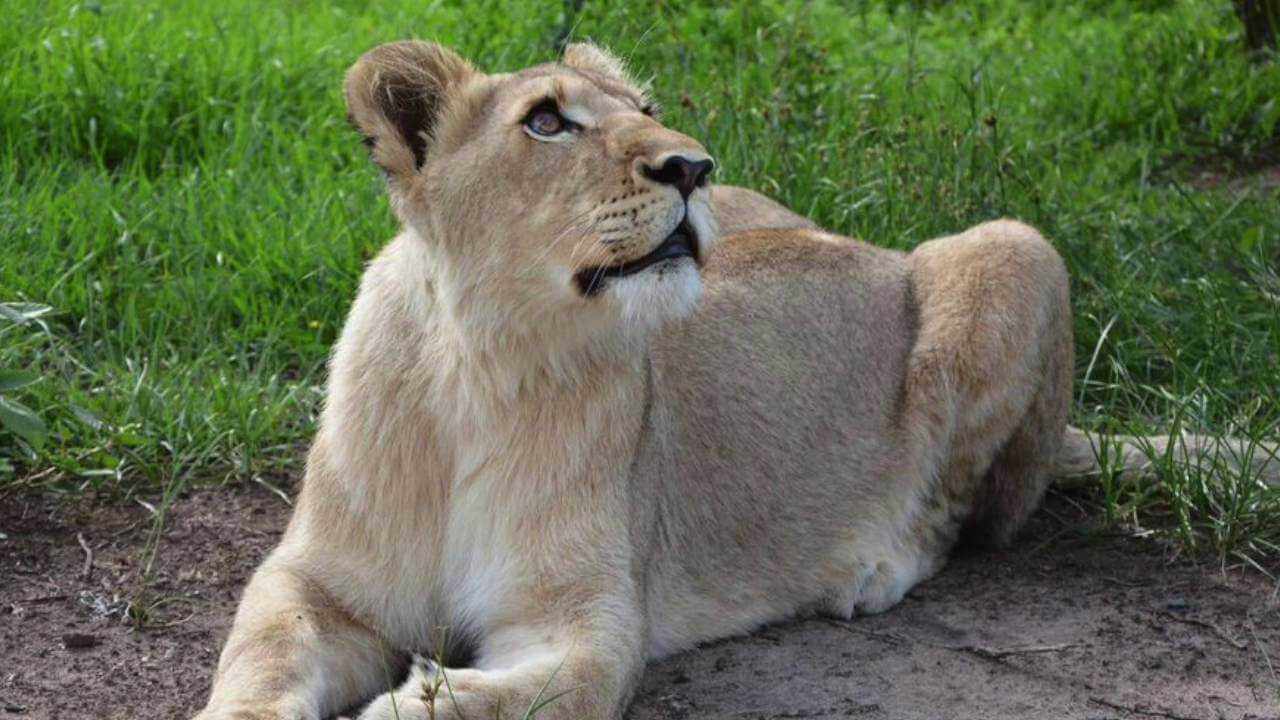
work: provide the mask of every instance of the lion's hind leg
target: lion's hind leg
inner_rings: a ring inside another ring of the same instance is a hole
[[[977,226],[961,234],[924,243],[910,255],[920,325],[907,380],[903,429],[915,437],[935,476],[915,531],[931,552],[946,554],[962,530],[967,538],[997,544],[1009,541],[1041,501],[1066,427],[1073,363],[1067,274],[1060,256],[1033,228],[1015,221],[1001,220]]]

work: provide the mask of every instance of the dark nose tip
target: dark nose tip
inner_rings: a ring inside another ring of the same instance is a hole
[[[675,186],[686,200],[696,188],[705,186],[709,175],[714,170],[714,162],[709,159],[693,161],[681,156],[671,156],[660,168],[645,165],[644,172],[647,177],[657,182]]]

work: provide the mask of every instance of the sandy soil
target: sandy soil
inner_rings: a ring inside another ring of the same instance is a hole
[[[1201,719],[1280,718],[1280,597],[1263,575],[1169,560],[1154,543],[1090,531],[1091,520],[1060,498],[1039,514],[1019,546],[1005,552],[966,554],[888,613],[848,623],[815,619],[764,628],[751,636],[723,641],[651,665],[628,717],[634,720],[677,720],[709,718],[1142,718]],[[188,718],[204,699],[217,652],[245,577],[279,536],[289,508],[265,489],[199,490],[177,500],[159,537],[150,583],[140,582],[147,555],[151,513],[139,504],[96,507],[91,500],[66,502],[34,497],[0,499],[0,718]]]

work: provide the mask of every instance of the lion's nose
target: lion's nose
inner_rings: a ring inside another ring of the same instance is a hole
[[[659,167],[646,165],[643,170],[646,177],[656,182],[675,186],[686,200],[696,188],[705,186],[708,177],[714,168],[714,162],[710,159],[693,160],[679,155],[672,155]]]

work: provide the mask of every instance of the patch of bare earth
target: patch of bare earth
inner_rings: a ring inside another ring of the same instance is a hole
[[[1186,179],[1193,187],[1203,190],[1225,190],[1236,195],[1254,193],[1266,196],[1280,190],[1280,138],[1277,138],[1247,153],[1231,148],[1221,148],[1217,154],[1199,158],[1190,164],[1186,171]]]
[[[1276,588],[1260,575],[1169,560],[1154,543],[1090,531],[1090,521],[1064,502],[1037,516],[1023,541],[1008,551],[965,554],[888,613],[847,622],[814,619],[765,628],[749,636],[720,642],[650,665],[628,717],[634,720],[721,718],[1199,718],[1280,718],[1280,607]],[[279,498],[257,489],[203,489],[178,499],[170,511],[148,583],[141,583],[151,514],[139,505],[94,506],[90,501],[63,502],[36,497],[0,499],[0,718],[189,718],[205,698],[217,653],[245,578],[279,537],[289,510]]]
[[[1196,188],[1205,190],[1226,189],[1235,194],[1242,194],[1253,192],[1264,194],[1280,190],[1280,165],[1260,169],[1249,174],[1239,175],[1213,168],[1203,168],[1195,171],[1191,178],[1191,184]]]

